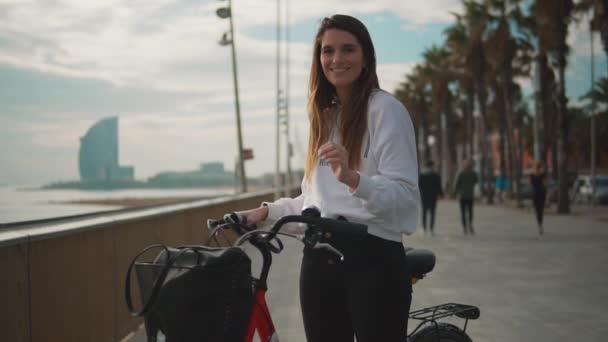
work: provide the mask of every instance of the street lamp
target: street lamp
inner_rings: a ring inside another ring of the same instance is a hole
[[[281,84],[280,77],[281,63],[280,65],[281,57],[280,49],[281,31],[281,17],[280,13],[281,11],[280,0],[277,0],[277,16],[276,39],[276,115],[275,122],[276,128],[275,135],[275,173],[274,196],[275,200],[281,196],[281,183],[280,153],[281,131],[280,131],[282,111],[281,98]]]
[[[224,32],[219,42],[219,45],[224,46],[231,45],[232,65],[235,99],[236,118],[238,147],[238,165],[241,182],[241,192],[247,192],[247,184],[244,163],[243,148],[241,127],[239,98],[237,72],[236,55],[234,37],[233,21],[231,0],[228,0],[228,6],[219,8],[215,11],[218,17],[224,19],[229,19],[230,32]]]
[[[284,89],[281,80],[281,69],[282,65],[281,50],[281,25],[282,21],[281,12],[281,0],[277,0],[277,16],[276,39],[276,131],[275,160],[276,164],[275,177],[275,199],[281,197],[281,190],[282,184],[285,197],[291,197],[290,191],[293,182],[292,177],[291,165],[292,147],[289,134],[289,57],[289,0],[285,0],[285,81]],[[284,133],[285,143],[286,171],[284,181],[281,176],[281,159],[280,155],[281,149],[281,134]],[[280,131],[282,126],[285,131]]]

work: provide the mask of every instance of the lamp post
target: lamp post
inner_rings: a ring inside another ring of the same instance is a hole
[[[241,192],[247,192],[247,184],[244,163],[243,149],[240,114],[240,106],[238,88],[237,68],[236,59],[236,55],[234,37],[233,21],[231,0],[227,0],[229,6],[218,8],[216,14],[223,19],[229,19],[230,32],[225,32],[219,42],[219,45],[224,46],[231,45],[232,65],[235,100],[236,118],[238,149],[238,165],[241,184]]]
[[[277,0],[277,16],[276,39],[277,39],[276,46],[276,123],[275,121],[276,126],[275,154],[275,175],[274,194],[275,200],[279,198],[281,194],[281,181],[280,158],[280,143],[281,139],[280,135],[281,115],[281,98],[280,65],[280,50],[281,26],[280,13],[281,9],[280,4],[280,0]]]
[[[285,85],[282,84],[282,75],[281,71],[282,67],[281,42],[283,32],[281,29],[282,21],[281,10],[281,0],[277,0],[276,55],[276,121],[275,168],[275,199],[280,197],[282,193],[287,197],[291,196],[290,192],[293,181],[291,166],[292,146],[289,134],[289,77],[289,0],[285,0],[285,29],[284,33],[285,37]],[[286,171],[283,178],[281,172],[281,146],[282,134],[285,134],[285,145]]]
[[[291,197],[291,188],[293,184],[293,177],[291,167],[292,146],[290,136],[290,117],[289,108],[290,86],[290,53],[289,42],[290,40],[289,35],[290,31],[289,26],[290,15],[289,0],[285,0],[285,76],[285,88],[283,102],[283,107],[284,111],[283,116],[283,120],[285,139],[286,166],[285,195],[287,197]]]

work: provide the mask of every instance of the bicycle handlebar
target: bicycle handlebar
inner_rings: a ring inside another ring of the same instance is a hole
[[[275,223],[270,231],[273,238],[285,223],[303,223],[314,226],[324,232],[329,232],[341,234],[347,234],[353,236],[357,236],[361,237],[367,235],[367,225],[355,223],[342,220],[304,215],[289,215],[281,218]]]
[[[275,238],[283,226],[288,223],[300,223],[307,224],[309,229],[307,230],[304,238],[297,238],[304,243],[310,246],[318,244],[323,234],[327,232],[348,235],[355,237],[364,237],[367,233],[367,226],[363,224],[355,223],[344,220],[321,217],[318,209],[312,207],[304,210],[302,215],[288,215],[281,218],[273,224],[272,228],[268,231],[257,231],[255,225],[247,225],[246,217],[235,213],[231,213],[224,215],[223,219],[217,220],[209,219],[207,222],[208,228],[214,230],[220,229],[225,226],[233,229],[237,234],[241,236],[237,242],[239,244],[248,239],[254,235],[261,235],[267,243]]]

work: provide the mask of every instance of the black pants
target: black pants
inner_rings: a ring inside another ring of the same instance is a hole
[[[468,231],[469,232],[473,233],[472,220],[473,222],[473,199],[460,199],[460,207],[462,223],[465,235]]]
[[[436,201],[429,201],[427,202],[423,201],[422,206],[422,221],[423,227],[426,232],[427,228],[427,213],[429,214],[430,218],[430,224],[429,228],[432,233],[434,229],[435,216],[436,210]]]
[[[543,221],[543,216],[545,203],[545,199],[546,197],[544,193],[539,193],[541,194],[534,194],[533,199],[534,207],[535,209],[537,222],[539,227],[542,227]]]
[[[388,241],[371,235],[359,239],[334,236],[327,240],[345,255],[345,259],[341,262],[330,252],[305,248],[300,277],[300,298],[305,330],[308,342],[353,342],[355,335],[358,342],[405,342],[407,333],[407,321],[411,300],[411,281],[408,274],[403,245],[399,242]]]

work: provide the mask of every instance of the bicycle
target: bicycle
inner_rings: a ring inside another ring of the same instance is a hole
[[[207,221],[207,227],[210,231],[206,246],[189,246],[188,249],[205,250],[215,253],[222,248],[208,247],[212,239],[217,239],[221,232],[228,229],[233,231],[240,237],[233,243],[228,243],[234,246],[241,246],[246,242],[257,248],[262,256],[262,266],[258,277],[253,277],[253,301],[248,318],[244,336],[237,341],[252,342],[256,331],[262,342],[280,342],[266,301],[267,283],[269,272],[272,265],[272,254],[278,254],[285,248],[278,235],[291,237],[314,249],[325,249],[337,255],[340,260],[344,260],[344,255],[332,245],[322,242],[325,234],[339,234],[355,236],[363,236],[367,234],[367,226],[342,220],[319,217],[320,213],[315,208],[307,208],[299,215],[289,215],[280,219],[268,230],[259,230],[254,226],[248,225],[243,217],[235,213],[226,214],[222,219],[216,220],[211,219]],[[419,324],[407,337],[406,342],[472,342],[466,332],[469,319],[477,319],[480,314],[478,308],[470,305],[447,303],[410,312],[409,319],[420,320]],[[435,266],[435,256],[431,251],[407,248],[406,255],[409,271],[413,284],[425,277]],[[158,335],[159,328],[156,323],[145,319],[147,341],[161,341],[165,338]],[[280,231],[283,225],[289,223],[307,224],[307,228],[302,235],[285,233]],[[456,316],[466,320],[463,329],[451,324],[437,321],[448,316]],[[125,288],[128,308],[133,315],[134,312],[131,300],[129,278],[136,256],[129,269]],[[198,252],[192,255],[198,260]],[[143,297],[155,297],[148,294]],[[145,311],[143,308],[137,315]],[[143,252],[154,246],[149,246]],[[157,279],[154,283],[163,281]]]
[[[338,250],[329,244],[320,242],[325,233],[337,233],[357,235],[367,235],[367,229],[365,225],[327,218],[322,218],[317,210],[308,207],[299,215],[286,216],[278,220],[269,231],[257,230],[255,226],[248,226],[245,218],[235,213],[226,214],[223,219],[215,220],[208,220],[207,225],[210,232],[208,244],[213,239],[224,229],[231,229],[241,237],[233,244],[239,246],[246,242],[250,243],[259,250],[262,255],[262,268],[259,275],[254,284],[254,304],[244,341],[252,342],[256,330],[262,342],[279,342],[278,336],[267,305],[265,295],[268,289],[267,279],[272,262],[272,253],[279,254],[283,249],[283,245],[277,235],[287,236],[296,239],[311,248],[322,248],[330,251],[338,256],[341,261],[345,256]],[[466,332],[468,321],[478,319],[481,311],[475,306],[455,303],[448,303],[411,311],[408,319],[421,321],[407,337],[407,342],[473,342]],[[435,265],[435,256],[430,250],[406,248],[406,256],[411,278],[413,284],[431,272]],[[280,232],[281,227],[287,223],[303,223],[309,225],[304,235],[299,235]],[[454,315],[465,320],[463,328],[437,320]],[[276,244],[271,243],[276,240]]]

